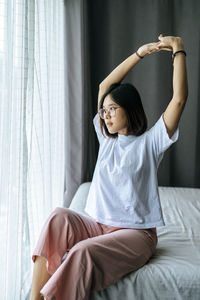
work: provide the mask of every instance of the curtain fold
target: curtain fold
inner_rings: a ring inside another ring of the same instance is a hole
[[[57,206],[62,205],[64,188],[64,95],[64,1],[59,1],[5,0],[0,2],[0,70],[1,74],[0,89],[0,217],[0,237],[1,241],[0,254],[0,282],[1,298],[6,300],[15,299],[25,299],[30,288],[32,273],[31,255],[46,217]]]
[[[83,92],[82,81],[81,42],[81,0],[76,1],[65,1],[65,33],[66,37],[65,50],[66,58],[65,56],[66,71],[66,87],[65,85],[66,98],[70,100],[65,102],[65,129],[66,127],[65,136],[65,186],[64,205],[68,207],[74,194],[76,189],[80,183],[81,179],[82,151],[83,138],[82,123],[82,102]]]
[[[96,144],[92,121],[93,117],[93,102],[91,98],[90,61],[89,31],[87,19],[88,7],[87,1],[78,0],[76,1],[69,0],[65,2],[65,34],[66,38],[65,49],[66,80],[65,91],[67,100],[65,104],[65,181],[64,206],[69,207],[73,196],[81,183],[87,181],[91,180],[97,155],[95,150]]]

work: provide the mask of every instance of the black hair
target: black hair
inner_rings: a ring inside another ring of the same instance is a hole
[[[112,100],[125,110],[126,115],[128,124],[127,130],[128,134],[130,134],[138,136],[142,134],[146,131],[147,127],[147,120],[139,93],[133,85],[129,83],[113,83],[103,95],[100,101],[99,105],[99,109],[103,108],[103,104],[105,97],[110,93]],[[108,137],[115,138],[118,136],[118,133],[111,134],[108,130],[103,119],[100,119],[100,126],[103,135],[105,131],[105,133]]]

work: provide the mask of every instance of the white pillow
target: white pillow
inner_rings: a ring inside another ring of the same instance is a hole
[[[88,194],[91,183],[92,182],[87,182],[82,184],[81,184],[75,194],[73,198],[69,208],[77,212],[87,216],[88,215],[84,210],[85,207]]]

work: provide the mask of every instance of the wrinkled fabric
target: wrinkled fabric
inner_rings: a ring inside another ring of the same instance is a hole
[[[104,137],[101,132],[97,114],[94,120],[94,125],[100,144],[99,153],[93,177],[88,196],[85,211],[98,222],[112,226],[134,228],[149,228],[163,226],[164,224],[158,191],[157,174],[158,167],[163,157],[164,152],[178,139],[179,129],[176,130],[173,136],[169,138],[162,115],[154,126],[143,134],[139,136],[129,135],[127,136],[119,134],[117,138],[112,138]]]
[[[61,208],[57,208],[49,217],[43,228],[37,245],[32,258],[34,262],[37,256],[43,256],[47,261],[47,270],[52,276],[41,290],[41,294],[47,299],[55,300],[84,300],[88,299],[90,292],[101,290],[116,282],[132,271],[138,269],[146,264],[155,251],[157,240],[156,229],[134,229],[113,227],[98,223],[93,219],[77,213],[69,209]]]
[[[153,255],[148,263],[138,270],[131,273],[118,282],[102,291],[92,293],[89,300],[108,300],[112,299],[119,300],[123,299],[130,300],[192,300],[200,300],[200,189],[186,188],[159,187],[159,191],[164,218],[166,226],[157,228],[158,239],[158,243],[155,254]]]

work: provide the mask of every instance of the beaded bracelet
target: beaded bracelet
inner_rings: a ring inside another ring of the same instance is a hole
[[[172,61],[174,61],[174,59],[176,55],[176,54],[181,53],[183,53],[186,57],[186,52],[183,50],[178,50],[180,51],[176,51],[176,52],[172,54]]]

